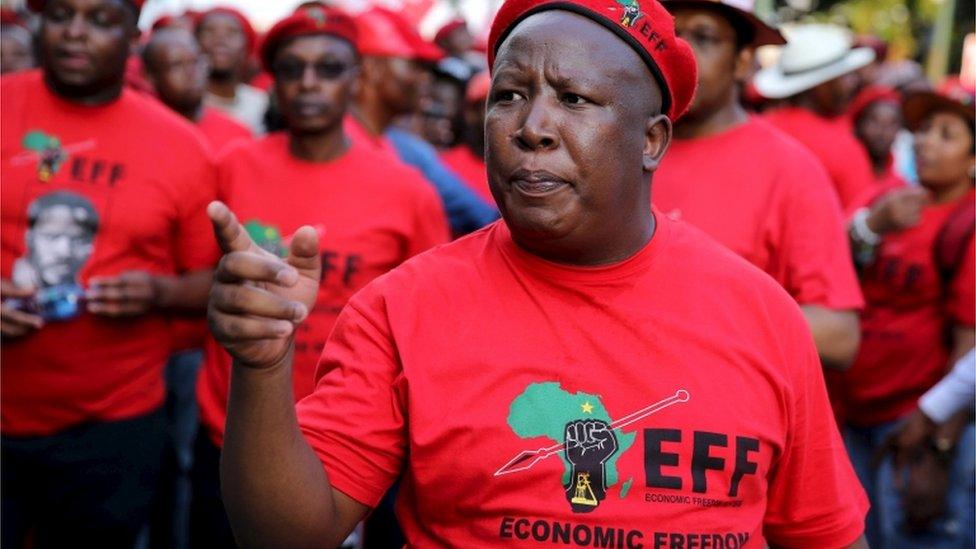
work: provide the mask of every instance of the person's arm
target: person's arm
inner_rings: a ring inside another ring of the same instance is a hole
[[[951,372],[919,399],[919,411],[933,423],[938,424],[943,423],[959,410],[972,405],[976,397],[976,350],[971,349],[966,355],[957,361]]]
[[[801,307],[812,334],[823,366],[830,369],[842,371],[848,369],[854,360],[860,344],[860,332],[858,314],[853,311],[838,311],[815,305],[805,305]]]
[[[234,357],[221,468],[221,488],[227,513],[238,544],[247,547],[307,547],[338,546],[369,509],[332,488],[319,460],[300,432],[294,407],[291,366],[295,329],[307,316],[317,294],[321,269],[316,232],[305,226],[295,233],[288,257],[283,260],[259,248],[225,205],[213,202],[208,208],[223,255],[216,271],[207,315],[213,336]]]
[[[155,275],[141,271],[129,271],[113,277],[92,277],[89,281],[89,288],[86,293],[89,312],[112,317],[133,316],[145,314],[153,310],[179,312],[203,312],[206,308],[212,277],[212,270],[206,269],[178,275]]]

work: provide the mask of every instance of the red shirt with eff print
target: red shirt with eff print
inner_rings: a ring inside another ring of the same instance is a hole
[[[974,241],[970,240],[966,248],[959,247],[958,264],[938,266],[935,249],[950,218],[966,203],[976,201],[976,192],[970,191],[965,197],[952,202],[925,206],[918,225],[903,231],[885,235],[878,249],[876,259],[863,273],[862,280],[867,305],[861,317],[861,343],[855,363],[843,376],[844,402],[848,421],[856,425],[871,426],[895,420],[915,409],[919,397],[941,379],[952,365],[947,364],[949,352],[945,335],[954,326],[976,326],[976,269]]]
[[[37,299],[57,318],[32,334],[2,342],[1,432],[12,437],[47,435],[84,422],[128,419],[148,412],[162,404],[164,395],[163,368],[172,346],[166,317],[156,314],[116,320],[87,313],[81,298],[91,277],[117,275],[130,270],[163,275],[212,268],[218,253],[205,207],[213,198],[214,171],[202,136],[191,125],[148,96],[125,89],[117,100],[101,106],[85,106],[65,101],[48,90],[38,70],[5,77],[0,81],[3,108],[0,160],[2,229],[2,278],[37,288]]]
[[[863,303],[839,204],[827,174],[815,157],[798,143],[763,120],[753,117],[742,125],[713,136],[693,139],[674,139],[653,179],[652,192],[654,205],[670,216],[680,218],[696,226],[773,277],[801,305],[818,305],[837,310],[860,309]]]
[[[375,506],[392,483],[402,476],[397,509],[410,546],[514,547],[763,547],[764,540],[785,546],[836,547],[851,543],[861,534],[867,504],[832,419],[816,351],[799,307],[769,277],[691,227],[658,214],[653,240],[628,260],[604,267],[580,268],[546,262],[518,248],[503,221],[412,260],[375,281],[351,299],[336,324],[323,355],[314,392],[297,405],[301,430],[322,461],[332,486],[367,506]]]
[[[296,401],[312,391],[315,366],[337,315],[353,293],[413,255],[449,240],[446,218],[436,192],[413,171],[390,164],[384,156],[372,152],[354,141],[349,150],[335,161],[316,163],[299,160],[289,153],[287,134],[278,133],[253,142],[229,148],[218,163],[219,193],[258,245],[274,253],[285,254],[294,231],[307,224],[318,231],[323,271],[317,300],[308,318],[298,329],[293,370]],[[231,364],[229,355],[210,337],[206,345],[206,355],[197,390],[202,422],[216,445],[222,445]]]

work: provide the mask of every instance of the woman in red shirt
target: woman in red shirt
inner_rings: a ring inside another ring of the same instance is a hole
[[[914,410],[919,397],[945,374],[948,366],[974,346],[974,257],[973,240],[976,158],[971,92],[955,97],[927,92],[907,97],[902,108],[907,127],[914,132],[919,177],[926,196],[914,224],[900,230],[874,232],[881,218],[892,215],[891,204],[883,197],[855,213],[851,229],[867,305],[862,318],[862,345],[854,365],[846,375],[844,393],[847,416],[845,438],[854,466],[873,503],[868,522],[868,540],[874,546],[933,546],[972,544],[973,505],[972,500],[973,427],[963,418],[939,429],[931,442],[931,448],[908,464],[908,471],[893,472],[890,460],[873,468],[872,459],[899,421]]]

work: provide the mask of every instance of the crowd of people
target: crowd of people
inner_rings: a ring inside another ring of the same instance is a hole
[[[455,546],[562,545],[585,547],[972,547],[976,540],[976,434],[973,417],[976,359],[976,142],[973,81],[928,82],[915,62],[890,60],[884,42],[831,24],[805,23],[781,31],[731,0],[505,0],[483,40],[456,18],[427,40],[403,14],[380,6],[349,14],[327,2],[305,2],[263,34],[230,5],[162,17],[144,32],[137,25],[144,0],[29,0],[29,13],[4,12],[0,29],[0,245],[0,359],[0,527],[5,547]],[[760,69],[756,49],[778,46],[776,62]]]

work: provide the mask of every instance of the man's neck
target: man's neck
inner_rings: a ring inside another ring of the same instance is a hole
[[[202,102],[195,105],[195,106],[179,108],[175,107],[170,107],[186,119],[195,124],[201,120],[203,113],[203,107]]]
[[[375,136],[379,136],[383,134],[397,115],[389,108],[385,102],[374,93],[364,92],[357,99],[350,109],[352,114],[367,132]]]
[[[236,90],[240,80],[232,76],[223,76],[221,77],[211,77],[207,83],[207,89],[210,94],[223,98],[233,100],[236,96]]]
[[[700,119],[694,118],[694,113],[681,119],[675,124],[674,131],[675,138],[684,139],[700,138],[720,134],[744,123],[748,120],[748,115],[738,102],[737,98],[734,99],[710,115]]]
[[[108,87],[97,90],[81,90],[62,84],[51,78],[49,74],[45,71],[44,78],[45,84],[50,91],[57,96],[69,102],[87,106],[96,106],[108,104],[116,100],[120,97],[124,83],[121,79],[116,83]]]
[[[310,134],[293,132],[289,134],[289,151],[292,156],[307,162],[326,162],[334,160],[344,154],[350,146],[340,122],[335,128],[319,133]]]
[[[938,188],[928,188],[932,195],[934,204],[942,204],[954,202],[962,198],[974,187],[971,179],[967,178],[956,184]]]

